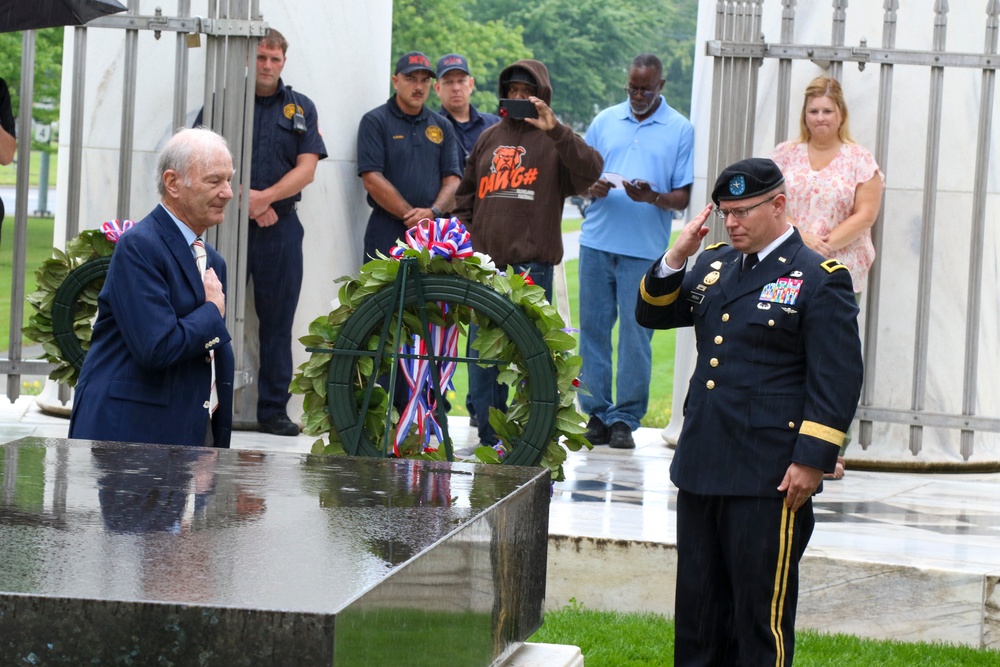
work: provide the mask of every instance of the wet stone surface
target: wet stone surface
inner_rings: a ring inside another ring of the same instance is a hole
[[[548,475],[540,468],[439,463],[27,438],[0,447],[0,664],[353,665],[487,665],[511,651],[541,625],[544,592],[549,495]]]

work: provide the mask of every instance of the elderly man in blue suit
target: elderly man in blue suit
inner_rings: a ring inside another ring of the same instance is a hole
[[[230,446],[234,365],[230,335],[224,322],[226,266],[221,256],[202,239],[206,231],[222,222],[226,205],[233,196],[230,182],[234,172],[231,154],[224,139],[206,128],[181,130],[169,140],[158,160],[157,183],[162,203],[118,240],[102,292],[91,344],[77,385],[69,432],[71,438],[165,444]]]

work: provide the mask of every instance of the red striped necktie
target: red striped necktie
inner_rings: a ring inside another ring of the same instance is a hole
[[[199,237],[192,243],[192,247],[199,272],[203,279],[207,266],[207,254],[203,240]],[[214,350],[210,350],[209,354],[211,362],[211,386],[209,404],[209,412],[213,414],[218,407],[219,403],[218,395],[216,385],[216,379],[214,359]]]

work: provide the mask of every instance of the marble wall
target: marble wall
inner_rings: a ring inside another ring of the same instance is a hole
[[[823,556],[807,552],[801,563],[800,589],[796,627],[876,639],[889,639],[908,642],[944,642],[980,648],[1000,648],[1000,577],[997,572],[983,573]],[[546,610],[556,610],[575,603],[587,609],[656,613],[673,617],[676,574],[676,546],[667,543],[553,535],[549,538]]]

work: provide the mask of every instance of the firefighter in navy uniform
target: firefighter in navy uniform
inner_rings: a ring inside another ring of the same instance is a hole
[[[642,326],[659,329],[694,326],[698,356],[686,399],[683,427],[671,467],[671,479],[678,488],[675,664],[679,667],[738,665],[792,665],[799,562],[814,526],[811,496],[820,491],[823,472],[833,472],[839,449],[858,403],[863,373],[856,303],[849,271],[837,260],[828,260],[805,246],[798,231],[785,221],[784,176],[770,159],[750,158],[724,169],[711,194],[733,244],[709,245],[686,273],[687,260],[699,250],[714,208],[710,205],[683,228],[672,248],[648,270],[640,286],[635,318]]]
[[[318,161],[328,156],[318,128],[318,115],[314,104],[309,98],[283,83],[280,77],[285,64],[288,41],[273,27],[257,46],[254,121],[252,144],[251,186],[249,200],[248,273],[253,279],[255,308],[259,323],[259,359],[257,419],[260,432],[288,436],[299,435],[298,425],[291,421],[286,412],[293,369],[292,356],[292,328],[303,278],[303,245],[304,229],[295,210],[303,189],[313,181]],[[203,123],[200,112],[194,126]]]

